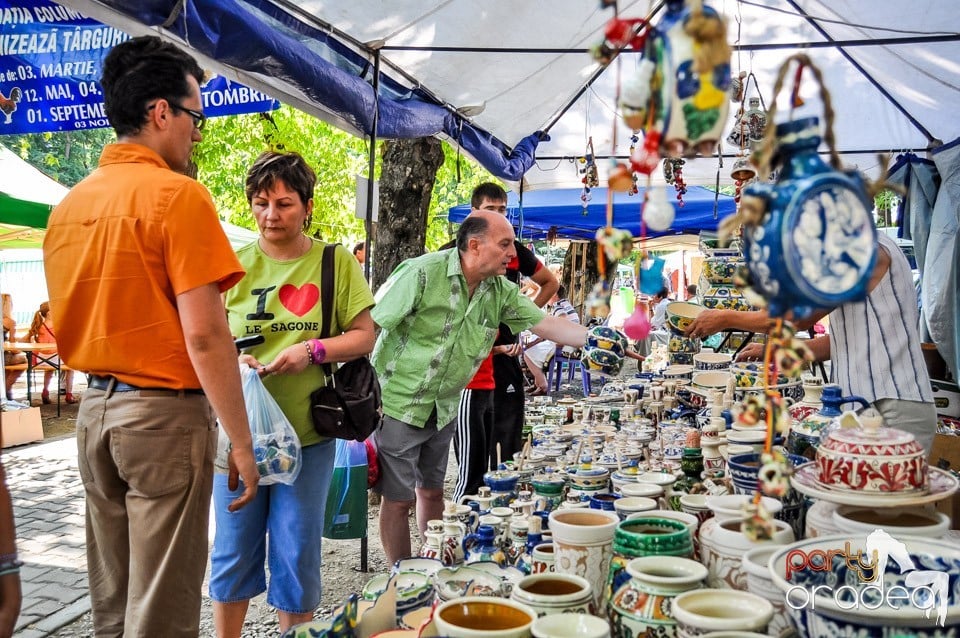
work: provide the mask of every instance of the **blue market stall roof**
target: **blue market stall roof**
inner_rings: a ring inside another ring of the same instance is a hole
[[[516,193],[508,192],[508,215],[522,238],[543,239],[551,227],[556,227],[559,238],[594,240],[597,229],[606,225],[607,188],[593,188],[585,215],[581,197],[582,189],[561,189],[524,192],[522,210]],[[648,237],[698,232],[702,230],[715,231],[720,220],[734,212],[735,204],[733,197],[721,195],[702,187],[689,187],[683,198],[684,207],[675,206],[675,221],[667,232],[654,232],[647,230]],[[640,209],[643,199],[643,188],[640,193],[632,196],[618,192],[614,194],[614,208],[613,223],[615,227],[629,230],[636,237],[640,236]],[[468,204],[449,209],[448,220],[459,224],[471,211]],[[673,197],[673,187],[668,189],[668,196]]]

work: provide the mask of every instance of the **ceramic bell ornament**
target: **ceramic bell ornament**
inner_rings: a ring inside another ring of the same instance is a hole
[[[735,181],[746,182],[755,178],[756,176],[756,170],[750,162],[749,159],[743,156],[738,156],[734,162],[730,175]]]
[[[662,232],[670,229],[675,217],[675,213],[673,205],[667,198],[666,190],[662,188],[651,188],[646,191],[646,199],[642,211],[642,215],[643,221],[648,228],[656,232]]]

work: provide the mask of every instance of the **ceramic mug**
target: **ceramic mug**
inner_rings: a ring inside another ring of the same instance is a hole
[[[455,638],[525,638],[531,635],[531,627],[538,614],[528,606],[511,600],[486,597],[465,597],[444,602],[438,606],[434,615],[434,621],[439,635]]]
[[[534,638],[610,638],[610,627],[607,620],[586,614],[546,615],[534,621],[531,630]]]

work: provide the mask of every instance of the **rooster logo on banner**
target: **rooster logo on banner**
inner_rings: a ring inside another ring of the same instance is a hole
[[[8,124],[12,123],[12,114],[17,110],[17,106],[22,98],[22,93],[20,87],[13,87],[10,91],[9,97],[5,97],[1,91],[0,94],[0,110],[6,117],[4,123]]]

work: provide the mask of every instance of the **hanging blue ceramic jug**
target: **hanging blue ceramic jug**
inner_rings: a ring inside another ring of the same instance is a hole
[[[865,408],[871,407],[864,398],[857,396],[842,396],[841,387],[837,384],[825,384],[821,396],[822,407],[818,412],[808,415],[802,420],[793,424],[789,433],[785,447],[789,453],[813,459],[822,434],[834,419],[841,416],[840,406],[846,403],[858,403]]]
[[[787,122],[776,126],[780,171],[776,183],[755,183],[746,188],[743,195],[743,208],[764,212],[758,225],[744,225],[745,255],[753,289],[767,300],[770,317],[778,317],[792,311],[795,319],[803,318],[818,308],[830,308],[865,298],[869,279],[876,259],[877,239],[871,211],[873,206],[868,196],[863,178],[855,171],[838,171],[826,164],[817,153],[821,140],[818,118],[813,117]]]

